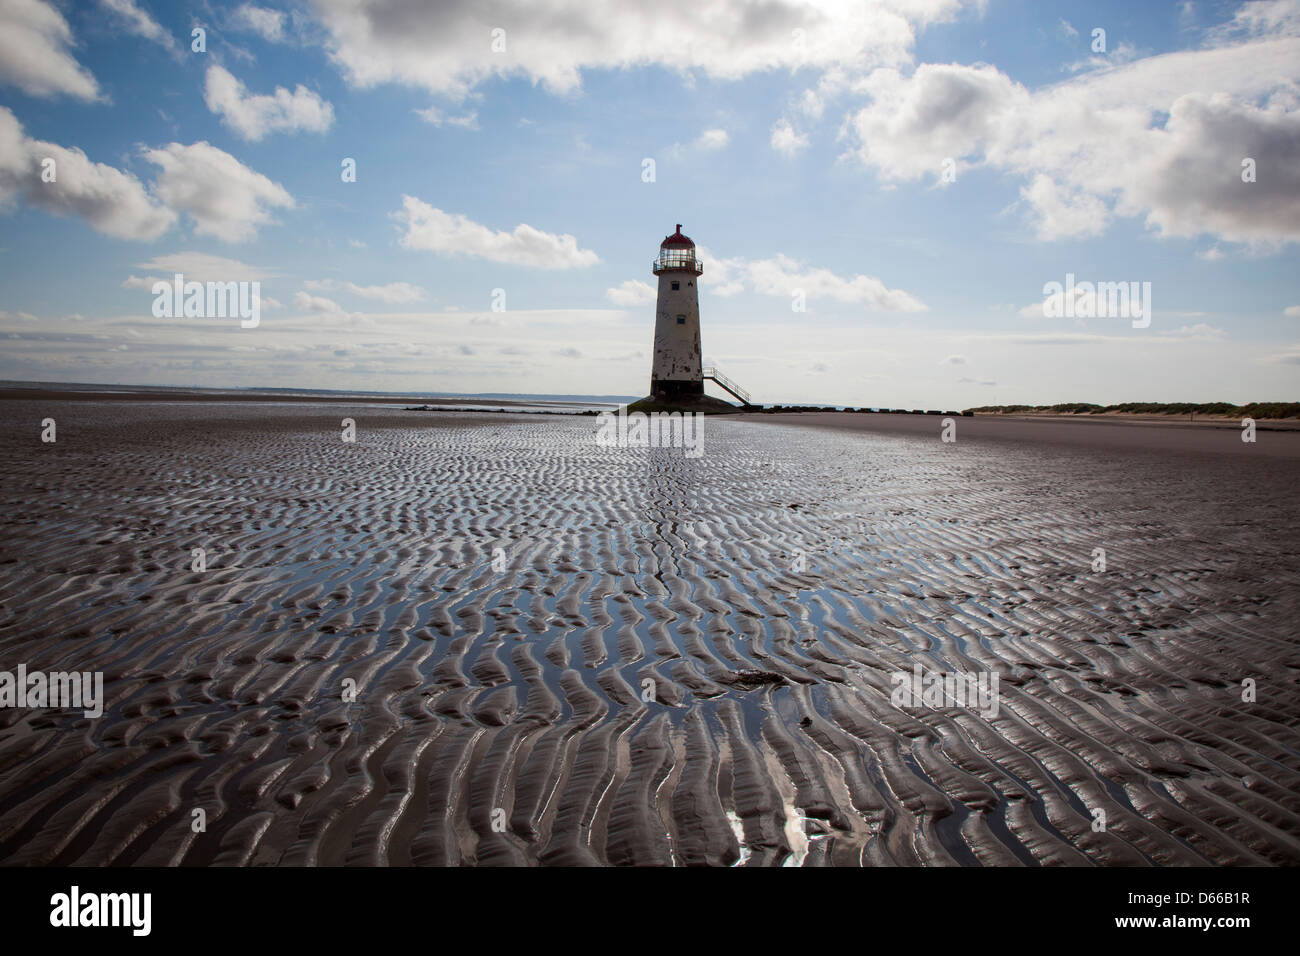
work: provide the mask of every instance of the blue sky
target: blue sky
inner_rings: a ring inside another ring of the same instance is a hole
[[[0,6],[0,379],[219,386],[263,385],[429,391],[643,394],[648,386],[654,306],[649,262],[676,221],[699,244],[705,264],[700,303],[705,354],[762,400],[957,408],[1006,401],[1296,400],[1300,387],[1300,2],[1070,3],[940,0],[744,4],[714,0],[687,5],[321,0],[287,4],[10,0]],[[262,324],[251,330],[225,318],[154,318],[152,282],[179,271],[194,280],[261,282]],[[1045,318],[1044,284],[1077,280],[1150,282],[1153,321],[1138,329],[1123,317]],[[342,159],[356,159],[356,182],[341,181]],[[192,50],[193,28],[205,30],[206,51]],[[41,180],[45,158],[55,159],[56,181]],[[1244,158],[1254,160],[1255,182],[1241,181]]]

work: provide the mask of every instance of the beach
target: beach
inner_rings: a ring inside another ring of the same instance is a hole
[[[7,865],[638,865],[661,866],[1297,865],[1300,846],[1300,433],[1263,431],[1248,445],[1238,429],[956,418],[956,442],[940,441],[940,416],[809,414],[709,417],[699,458],[673,448],[601,448],[593,417],[398,410],[366,404],[69,401],[54,395],[0,402],[0,670],[103,673],[103,716],[65,708],[0,707],[0,863]],[[898,674],[997,675],[997,707],[897,704]],[[57,441],[41,442],[45,418],[57,421]]]

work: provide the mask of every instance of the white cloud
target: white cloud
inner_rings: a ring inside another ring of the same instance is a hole
[[[1254,0],[1254,2],[1244,3],[1235,11],[1232,21],[1210,30],[1211,39],[1226,42],[1241,35],[1256,37],[1269,34],[1277,34],[1293,36],[1300,35],[1300,0]]]
[[[714,128],[703,131],[695,144],[698,148],[708,151],[715,151],[726,147],[730,138],[729,134],[725,129]]]
[[[1020,196],[1030,203],[1038,237],[1048,241],[1057,239],[1096,236],[1104,233],[1109,222],[1109,210],[1100,198],[1080,189],[1067,189],[1044,174],[1037,174],[1029,186],[1020,188]]]
[[[834,67],[827,70],[818,80],[816,89],[805,89],[792,107],[809,120],[816,121],[821,119],[829,102],[837,98],[854,86],[858,78],[857,74],[845,68]]]
[[[647,304],[656,300],[656,290],[646,282],[633,279],[624,282],[616,287],[608,288],[605,294],[610,301],[621,306],[634,306]]]
[[[885,181],[913,181],[928,175],[939,177],[945,158],[978,155],[989,142],[1002,136],[999,130],[1013,121],[1016,111],[1026,106],[1029,92],[989,65],[922,64],[907,78],[896,69],[877,69],[859,85],[872,102],[850,118],[849,130],[858,142],[854,153],[860,161],[875,168]]]
[[[1129,181],[1118,180],[1115,185],[1120,194],[1119,209],[1134,214],[1145,213],[1147,224],[1168,236],[1194,237],[1207,232],[1228,240],[1246,243],[1275,240],[1300,241],[1300,110],[1279,107],[1259,108],[1218,94],[1208,97],[1187,95],[1174,102],[1160,142],[1147,164]],[[1240,177],[1242,156],[1254,157],[1268,171],[1256,183],[1243,183]]]
[[[425,298],[427,294],[426,290],[418,286],[403,282],[396,282],[384,285],[360,286],[348,281],[345,286],[352,293],[359,296],[391,304],[399,304],[415,302]]]
[[[283,187],[240,163],[235,157],[205,142],[199,142],[186,146],[175,142],[159,149],[146,149],[143,154],[147,160],[162,168],[154,186],[156,195],[172,209],[188,214],[194,221],[196,234],[212,236],[225,242],[239,242],[253,238],[259,226],[274,222],[267,208],[292,208],[295,202]]]
[[[176,222],[179,213],[186,213],[194,219],[196,233],[231,242],[253,238],[258,226],[272,221],[267,207],[293,207],[293,199],[282,187],[238,162],[233,156],[204,142],[186,146],[175,142],[159,149],[144,149],[143,157],[162,168],[149,191],[135,176],[110,166],[90,161],[81,150],[27,138],[13,113],[0,106],[0,204],[20,196],[28,203],[53,213],[79,216],[104,234],[120,238],[150,240],[162,235]],[[53,182],[43,181],[42,162],[53,159]]]
[[[844,278],[825,268],[813,267],[780,253],[771,258],[752,260],[741,257],[722,257],[703,246],[697,246],[697,256],[705,263],[700,282],[713,296],[730,297],[748,289],[758,294],[775,296],[790,299],[800,290],[808,300],[826,298],[841,302],[864,305],[870,310],[897,312],[926,311],[926,305],[905,291],[887,288],[880,279],[863,275]]]
[[[445,115],[433,105],[425,109],[418,109],[413,111],[425,121],[436,127],[440,127],[445,124],[472,130],[479,130],[477,111],[471,111],[462,115],[454,116]]]
[[[881,0],[875,3],[844,3],[833,0],[772,0],[760,6],[712,0],[691,4],[644,4],[635,0],[566,6],[562,15],[530,0],[449,0],[435,4],[378,3],[367,0],[313,0],[315,11],[331,37],[327,47],[352,84],[363,87],[393,82],[455,96],[492,77],[519,76],[561,93],[579,88],[583,70],[658,66],[684,72],[699,70],[711,76],[734,79],[758,72],[806,67],[821,70],[846,64],[858,68],[907,62],[919,27],[950,17],[960,9],[960,0]],[[504,52],[493,52],[491,28],[506,29]]]
[[[295,132],[302,131],[323,132],[329,129],[334,119],[333,106],[314,92],[299,84],[291,94],[285,87],[277,87],[272,95],[250,95],[240,80],[219,65],[211,65],[207,71],[205,89],[205,103],[212,112],[220,116],[225,124],[245,140],[258,141],[271,132],[286,131]]]
[[[101,0],[102,5],[115,13],[125,24],[128,32],[152,41],[175,53],[178,49],[175,39],[134,0]]]
[[[863,304],[867,309],[894,312],[919,312],[927,309],[923,303],[905,291],[887,288],[880,279],[859,274],[846,279],[824,268],[813,268],[782,254],[778,254],[773,258],[749,262],[746,269],[747,279],[756,293],[790,298],[798,289],[810,299],[829,298],[840,302]]]
[[[1064,68],[1065,72],[1077,73],[1088,70],[1103,70],[1137,59],[1139,50],[1131,44],[1126,42],[1122,42],[1105,54],[1095,54],[1068,64]]]
[[[64,94],[85,100],[95,100],[100,94],[95,78],[68,52],[74,40],[68,23],[54,6],[44,0],[5,0],[0,5],[0,82],[15,85],[30,95],[45,97]]]
[[[1098,235],[1112,216],[1140,218],[1159,235],[1194,238],[1205,233],[1233,243],[1265,244],[1300,240],[1300,102],[1295,93],[1295,64],[1300,61],[1300,39],[1279,27],[1275,33],[1245,43],[1165,54],[1105,68],[1032,92],[989,65],[921,65],[908,77],[893,69],[876,70],[861,85],[872,101],[849,119],[852,154],[888,182],[939,176],[943,159],[950,156],[1018,174],[1028,181],[1021,193],[1042,238]],[[1246,156],[1268,173],[1244,183],[1239,174]]]
[[[156,256],[137,264],[139,268],[158,271],[169,276],[179,273],[197,281],[246,281],[263,280],[275,277],[280,274],[272,270],[231,259],[202,252],[186,251]]]
[[[311,295],[300,290],[294,297],[293,302],[294,308],[307,312],[342,317],[347,315],[346,311],[337,303],[330,299]]]
[[[772,127],[770,140],[770,144],[773,149],[788,156],[791,156],[809,146],[809,139],[807,135],[798,133],[787,119],[782,119]]]
[[[716,128],[704,130],[696,139],[687,144],[675,142],[665,150],[666,155],[675,158],[681,158],[693,153],[703,153],[714,152],[725,148],[731,137],[725,129]]]
[[[1300,305],[1293,306],[1290,306],[1284,309],[1284,316],[1295,318],[1300,318]]]
[[[697,255],[704,263],[704,272],[700,279],[700,285],[707,288],[713,295],[726,298],[741,293],[745,287],[744,279],[749,264],[742,258],[728,258],[716,255],[707,247],[700,245],[697,249]]]
[[[1030,346],[1071,346],[1094,345],[1121,345],[1132,340],[1119,336],[1108,336],[1086,333],[1033,333],[1029,334],[1014,334],[995,336],[1008,344]]]
[[[403,195],[403,208],[392,216],[406,227],[399,243],[405,248],[454,255],[464,255],[491,261],[549,269],[565,269],[589,266],[601,261],[595,252],[579,248],[573,235],[547,233],[527,224],[520,224],[511,232],[495,231],[460,214],[447,213],[412,196]]]
[[[1215,340],[1224,338],[1226,334],[1225,330],[1202,323],[1189,326],[1183,326],[1167,332],[1159,333],[1167,336],[1185,339],[1202,340]]]
[[[248,3],[243,3],[233,12],[230,25],[236,29],[243,29],[259,34],[265,41],[276,43],[283,42],[285,38],[285,12],[261,7]]]
[[[175,220],[175,213],[155,201],[136,177],[105,164],[93,162],[80,150],[28,138],[13,113],[0,106],[0,203],[21,196],[30,204],[59,215],[74,215],[86,220],[99,232],[121,238],[148,240],[156,238],[168,229]],[[54,182],[45,182],[42,177],[42,163],[47,159],[53,160]]]

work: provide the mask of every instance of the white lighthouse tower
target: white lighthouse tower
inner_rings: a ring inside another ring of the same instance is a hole
[[[699,400],[704,394],[697,280],[703,270],[703,264],[696,256],[695,243],[681,232],[681,224],[677,224],[675,233],[665,238],[661,244],[659,254],[652,264],[652,271],[658,278],[658,287],[651,389],[651,398],[658,401],[674,402]]]

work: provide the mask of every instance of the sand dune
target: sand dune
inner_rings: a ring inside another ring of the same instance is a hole
[[[1173,455],[1125,445],[1109,453],[1057,443],[939,442],[934,435],[850,433],[746,420],[708,420],[704,454],[597,447],[593,420],[274,406],[131,405],[8,401],[0,410],[3,546],[0,556],[0,669],[103,670],[107,706],[98,720],[68,710],[0,708],[0,861],[11,864],[774,865],[1300,864],[1300,462],[1284,456]],[[1000,674],[999,712],[896,707],[890,674],[926,669]],[[58,419],[58,443],[41,444],[39,421]],[[357,443],[339,439],[344,416],[357,419]],[[1258,700],[1242,702],[1242,679],[1257,681]],[[191,549],[202,547],[208,569],[191,571]],[[1106,549],[1107,571],[1091,571],[1096,547]]]

